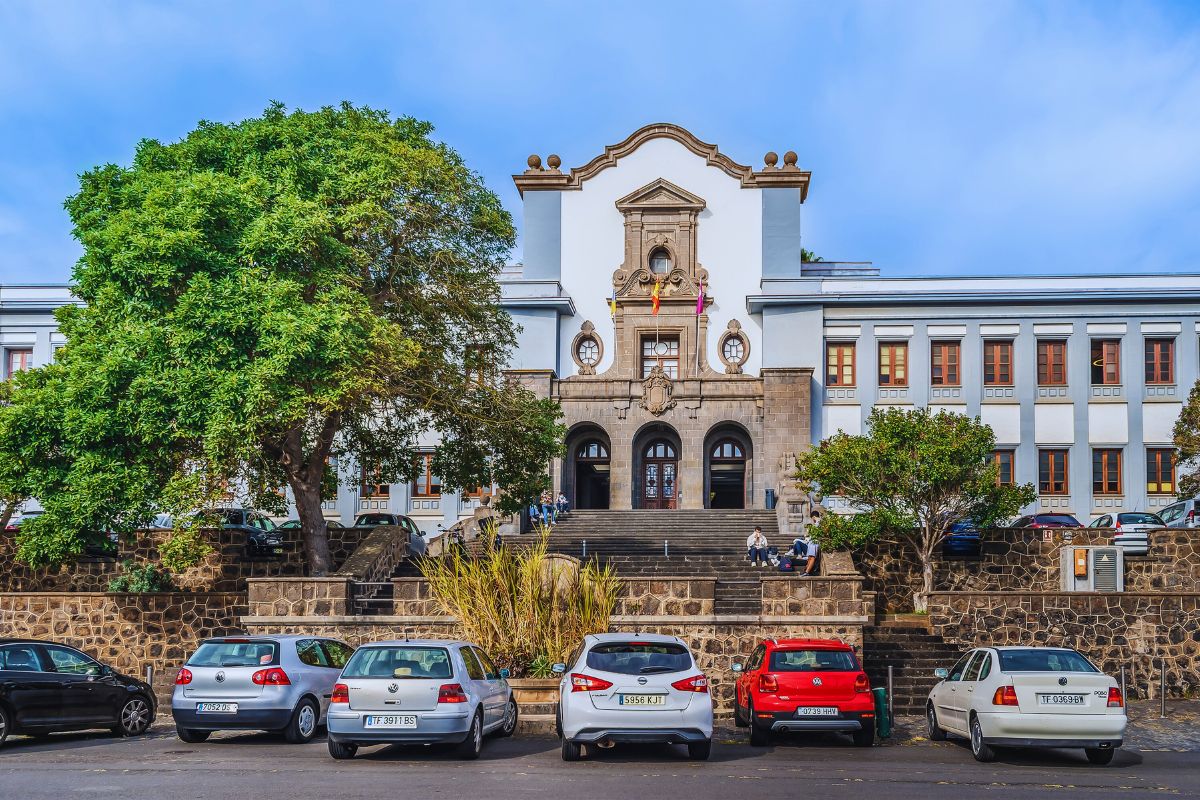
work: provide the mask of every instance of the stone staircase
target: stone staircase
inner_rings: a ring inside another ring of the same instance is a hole
[[[887,687],[887,666],[893,666],[893,703],[895,715],[923,715],[929,692],[938,681],[933,675],[935,668],[952,666],[963,653],[963,648],[947,642],[941,637],[931,633],[923,626],[885,622],[880,625],[865,627],[864,632],[864,664],[873,687]]]

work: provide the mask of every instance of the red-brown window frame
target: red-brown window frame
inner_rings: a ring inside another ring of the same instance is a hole
[[[826,342],[826,386],[848,388],[856,386],[856,344],[852,342]],[[837,382],[837,378],[841,377],[846,367],[849,367],[850,375],[850,382]]]
[[[1040,495],[1053,496],[1064,496],[1070,494],[1069,470],[1070,466],[1070,453],[1069,449],[1050,448],[1038,450],[1038,487]],[[1061,489],[1055,489],[1055,484],[1061,482]]]
[[[1121,339],[1096,339],[1090,341],[1090,368],[1091,382],[1092,386],[1119,385],[1121,381],[1120,355],[1121,345]],[[1096,380],[1099,369],[1100,381]]]
[[[996,482],[997,486],[1015,485],[1015,450],[1011,449],[999,449],[992,452],[992,459],[997,469],[997,473]],[[1006,456],[1008,463],[1008,481],[1003,480],[1003,474],[1002,463]]]
[[[985,386],[1013,386],[1013,340],[986,340],[983,344],[984,352],[983,365],[983,382]],[[1002,375],[1001,368],[1007,369],[1007,376]],[[1002,355],[1007,355],[1007,364],[1003,361]]]
[[[1159,495],[1174,495],[1176,491],[1176,454],[1174,448],[1167,447],[1163,448],[1153,447],[1147,449],[1147,471],[1146,482],[1148,494]],[[1169,477],[1167,481],[1162,480],[1163,476]],[[1164,472],[1164,459],[1166,463],[1166,472]],[[1167,488],[1162,487],[1167,483]]]
[[[1175,338],[1156,337],[1145,339],[1145,384],[1150,385],[1167,385],[1174,384],[1174,372]]]
[[[881,341],[878,346],[878,374],[879,380],[878,384],[880,388],[903,388],[909,386],[909,345],[907,341]],[[885,383],[883,379],[884,375],[884,352],[890,353],[889,382]],[[896,381],[896,366],[902,360],[895,358],[898,353],[903,353],[902,364],[904,377],[901,381]]]
[[[5,379],[10,378],[19,371],[26,371],[32,368],[33,350],[28,348],[10,348],[5,350],[4,359]],[[13,363],[13,358],[18,355],[21,356],[22,365],[14,368]]]
[[[1064,340],[1037,340],[1037,360],[1038,386],[1065,386],[1068,382],[1067,357],[1068,342]]]
[[[441,488],[440,477],[436,487],[437,491],[433,491],[432,477],[433,479],[432,465],[433,453],[417,455],[418,476],[424,478],[425,489],[421,491],[419,478],[413,480],[411,487],[413,498],[436,498],[441,496]]]
[[[360,468],[360,499],[390,497],[390,484],[371,482],[370,478],[378,480],[379,476],[378,470],[369,470],[365,465]]]
[[[954,387],[961,386],[961,343],[955,340],[950,341],[935,341],[931,342],[930,367],[930,381],[932,386],[949,386]],[[939,368],[943,371],[940,380],[936,373]]]
[[[1092,452],[1092,492],[1094,496],[1118,496],[1123,494],[1123,465],[1122,450],[1118,448],[1094,448]],[[1115,465],[1115,479],[1111,474]]]

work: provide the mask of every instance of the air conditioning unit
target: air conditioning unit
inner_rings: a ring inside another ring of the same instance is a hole
[[[1063,592],[1122,592],[1124,588],[1124,554],[1122,548],[1110,546],[1065,546],[1060,549],[1061,585]]]

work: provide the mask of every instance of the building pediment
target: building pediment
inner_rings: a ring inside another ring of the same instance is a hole
[[[707,203],[701,198],[663,178],[659,178],[616,201],[616,208],[623,212],[640,209],[685,210],[696,212],[703,210]]]

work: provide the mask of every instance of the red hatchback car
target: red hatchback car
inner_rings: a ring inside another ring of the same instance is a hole
[[[869,680],[850,645],[836,640],[802,639],[768,639],[757,646],[746,663],[732,665],[736,675],[735,722],[740,727],[748,727],[751,746],[766,746],[773,731],[801,732],[808,731],[850,733],[858,746],[867,747],[873,745],[875,732],[875,706]]]

